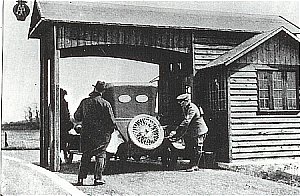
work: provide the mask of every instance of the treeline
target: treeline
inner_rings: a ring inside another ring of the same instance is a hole
[[[39,127],[39,122],[34,121],[30,122],[26,121],[20,121],[18,122],[14,122],[6,123],[2,124],[2,130],[34,130],[39,129],[40,125]]]

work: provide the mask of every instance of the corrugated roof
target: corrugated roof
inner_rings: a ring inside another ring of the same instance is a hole
[[[124,25],[147,26],[163,27],[184,28],[198,28],[203,29],[226,30],[258,32],[262,32],[271,30],[280,26],[284,26],[294,33],[299,33],[300,29],[294,25],[279,16],[268,15],[243,14],[224,12],[215,12],[195,10],[186,10],[163,8],[158,8],[139,6],[129,6],[113,4],[106,4],[99,2],[88,2],[80,1],[76,2],[70,1],[38,1],[38,9],[41,16],[41,20],[46,20],[61,22],[75,22],[94,23],[107,24]]]
[[[220,65],[227,65],[231,63],[258,46],[270,38],[282,31],[284,31],[293,38],[297,41],[300,42],[299,38],[297,37],[284,27],[280,27],[264,33],[258,34],[242,43],[231,50],[222,55],[216,59],[212,61],[206,65],[200,68],[201,69],[212,67]]]

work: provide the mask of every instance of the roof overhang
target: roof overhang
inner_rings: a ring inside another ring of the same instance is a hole
[[[113,4],[106,4],[102,2],[70,1],[35,1],[31,21],[29,32],[29,38],[38,38],[46,24],[59,23],[72,23],[93,24],[142,27],[171,28],[182,29],[208,30],[227,31],[250,32],[259,33],[267,31],[276,27],[284,25],[294,33],[300,33],[300,28],[293,24],[278,16],[266,15],[243,14],[224,12],[214,12],[195,10],[160,8],[137,6],[129,6]]]
[[[264,42],[277,34],[282,31],[283,31],[300,44],[300,39],[287,29],[283,26],[278,28],[271,31],[259,34],[247,40],[221,56],[204,66],[198,69],[204,69],[222,65],[228,66],[230,64],[246,54]]]

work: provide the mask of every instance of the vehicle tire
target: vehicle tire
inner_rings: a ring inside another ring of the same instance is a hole
[[[156,118],[146,114],[140,114],[133,118],[130,122],[128,126],[128,133],[129,137],[134,144],[139,147],[146,150],[152,150],[158,147],[162,144],[164,137],[164,131],[158,120]]]

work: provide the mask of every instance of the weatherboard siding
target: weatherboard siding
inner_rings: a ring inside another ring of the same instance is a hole
[[[256,158],[287,157],[300,156],[300,114],[292,115],[263,115],[258,113],[258,89],[257,76],[255,66],[249,65],[239,69],[231,70],[229,81],[229,92],[230,100],[229,98],[230,124],[231,158],[234,160]]]
[[[194,46],[194,59],[195,69],[196,69],[207,64],[213,60],[217,58],[233,48],[232,46],[210,46],[208,45],[195,43]]]
[[[210,31],[199,31],[194,33],[194,45],[193,43],[194,51],[194,65],[196,70],[216,59],[220,56],[224,54],[246,40],[253,36],[255,34],[245,33],[234,33],[230,32]]]

